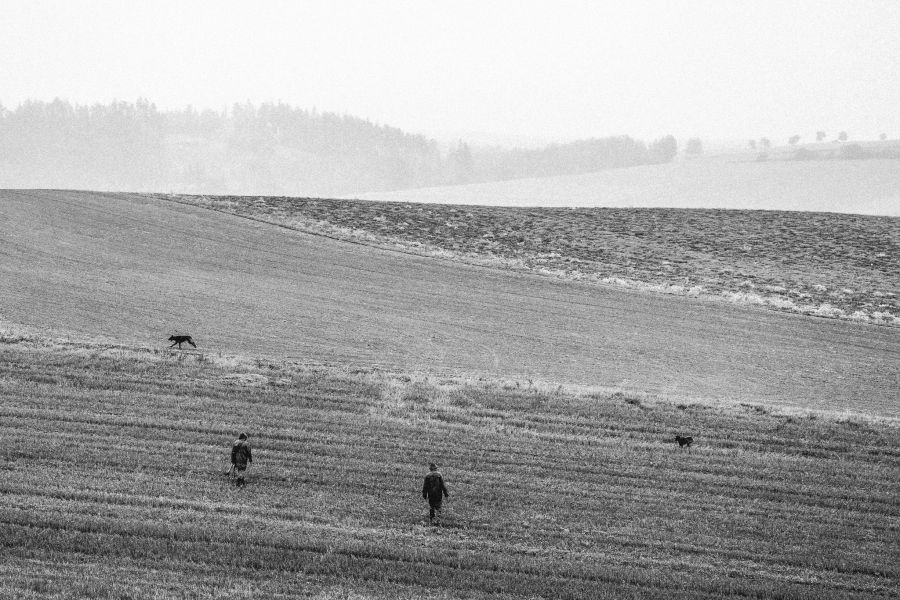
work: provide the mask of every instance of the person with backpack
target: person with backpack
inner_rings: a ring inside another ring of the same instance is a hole
[[[422,491],[423,498],[428,500],[430,509],[429,514],[429,523],[432,525],[441,525],[441,511],[443,498],[450,497],[442,476],[435,463],[429,463],[429,473],[425,476]]]
[[[245,477],[247,470],[252,462],[252,457],[251,448],[248,439],[247,433],[240,433],[238,440],[234,442],[231,453],[232,472],[236,478],[237,486],[242,488],[245,484]]]

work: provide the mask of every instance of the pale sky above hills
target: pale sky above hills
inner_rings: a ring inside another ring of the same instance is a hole
[[[644,138],[663,136],[746,139],[767,136],[778,142],[797,132],[808,142],[816,130],[848,130],[852,139],[872,139],[883,132],[900,139],[900,2],[892,0],[734,1],[723,0],[610,2],[428,1],[215,2],[27,1],[4,1],[0,29],[0,102],[9,109],[29,98],[44,100],[60,97],[80,103],[147,98],[162,108],[207,107],[219,110],[236,102],[282,101],[303,108],[351,114],[433,137],[475,136],[550,141],[623,134]]]

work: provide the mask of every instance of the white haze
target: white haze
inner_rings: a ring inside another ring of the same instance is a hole
[[[434,137],[477,136],[482,139],[567,140],[625,134],[648,140],[667,134],[715,139],[784,138],[795,133],[808,137],[818,130],[850,132],[854,139],[873,139],[882,132],[900,138],[900,1],[756,1],[620,2],[422,1],[210,2],[32,1],[4,1],[0,26],[0,102],[9,109],[30,98],[48,101],[57,96],[79,104],[146,98],[163,108],[204,107],[220,110],[234,102],[282,101],[298,107],[346,113]]]
[[[606,170],[585,174],[502,181],[346,196],[352,198],[400,202],[469,205],[549,207],[684,208],[802,211],[864,214],[900,217],[900,167],[897,160],[794,161],[780,160],[764,162],[723,156],[696,160],[681,160],[666,164]]]

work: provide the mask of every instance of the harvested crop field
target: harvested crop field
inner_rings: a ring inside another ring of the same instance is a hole
[[[826,317],[900,326],[900,270],[894,267],[900,260],[900,217],[768,211],[643,208],[522,208],[285,198],[177,196],[180,201],[337,238],[477,264],[510,268],[586,282],[698,297]]]
[[[900,445],[895,422],[775,411],[760,406],[676,404],[645,395],[534,386],[526,382],[409,376],[368,369],[318,368],[130,347],[63,342],[5,333],[0,348],[0,431],[5,459],[0,464],[1,598],[254,598],[258,597],[375,598],[623,598],[889,598],[898,587],[897,526],[900,516]],[[450,489],[443,528],[424,527],[425,505],[420,496],[422,470],[430,459],[440,463]],[[236,431],[249,430],[255,459],[247,487],[238,491],[222,473]],[[680,431],[697,439],[692,450],[680,450],[672,438]]]
[[[3,192],[0,209],[8,228],[0,241],[0,294],[5,322],[140,345],[165,342],[171,333],[191,333],[203,352],[368,367],[379,365],[396,371],[479,375],[643,391],[678,398],[749,402],[898,416],[896,391],[900,385],[900,339],[896,328],[798,316],[695,299],[598,286],[500,269],[484,268],[341,241],[163,199],[144,196],[51,191]]]
[[[900,388],[900,341],[897,327],[819,318],[544,276],[494,261],[491,268],[428,256],[428,225],[438,214],[390,205],[390,219],[365,202],[303,201],[296,231],[297,200],[184,198],[54,191],[2,191],[0,213],[6,229],[0,240],[0,552],[0,598],[568,598],[888,598],[899,588],[897,529],[900,522],[900,453],[896,389]],[[640,235],[676,254],[674,213],[606,216],[620,245],[644,221],[657,223]],[[420,480],[432,459],[441,466],[450,488],[443,528],[426,527]],[[827,214],[818,225],[865,248],[879,239],[895,240],[894,221],[831,221]],[[249,430],[255,458],[247,487],[239,491],[224,474],[231,442],[240,430]],[[716,221],[692,213],[683,229],[701,232],[693,243],[719,263],[707,233]],[[847,260],[836,243],[830,261],[878,281],[883,271]],[[546,213],[538,230],[559,224],[558,239],[579,229],[561,215]],[[166,350],[171,333],[193,334],[198,349]],[[425,243],[391,236],[405,222]],[[385,225],[381,234],[351,228],[353,220]],[[811,249],[795,268],[801,273],[822,258]],[[675,434],[693,435],[694,447],[680,450]],[[467,249],[478,237],[454,236]]]

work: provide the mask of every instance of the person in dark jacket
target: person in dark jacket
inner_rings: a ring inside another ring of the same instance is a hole
[[[238,487],[243,487],[245,483],[245,475],[250,463],[252,463],[252,457],[251,448],[248,439],[247,433],[241,433],[233,445],[231,455],[231,460]]]
[[[429,522],[431,525],[440,524],[441,520],[441,510],[443,498],[450,497],[441,474],[434,463],[429,463],[429,473],[425,476],[422,491],[423,498],[428,500],[430,508],[429,515]]]

